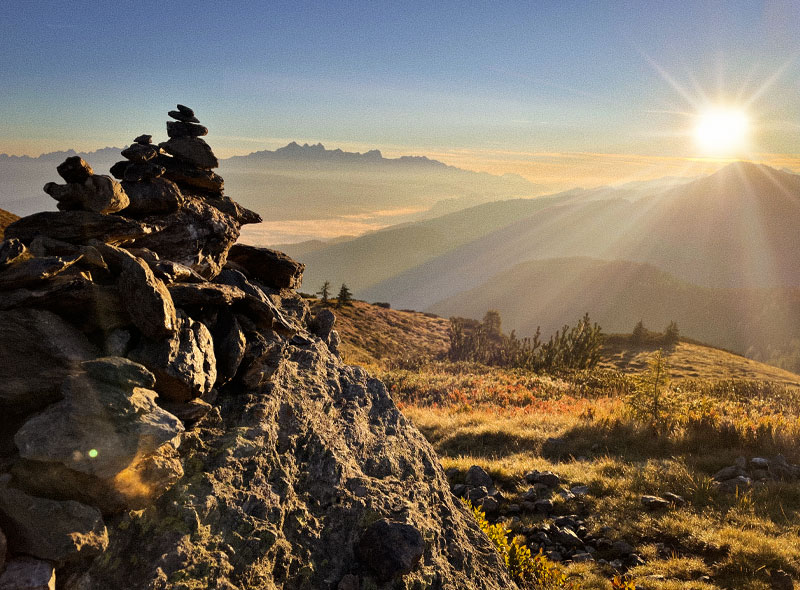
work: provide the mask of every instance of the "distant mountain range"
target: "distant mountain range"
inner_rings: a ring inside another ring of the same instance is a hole
[[[422,156],[404,156],[397,158],[385,158],[378,149],[360,153],[325,148],[322,144],[302,145],[293,142],[274,151],[261,151],[221,160],[219,172],[226,180],[226,193],[245,206],[259,212],[267,221],[347,219],[352,226],[360,220],[378,221],[381,225],[417,220],[493,200],[533,196],[542,192],[542,188],[516,175],[495,175],[462,170]],[[59,180],[54,167],[68,156],[79,155],[89,162],[97,173],[106,174],[113,163],[121,159],[120,148],[105,148],[92,153],[54,152],[36,158],[0,155],[0,207],[24,216],[37,211],[54,209],[54,202],[41,191],[44,183]],[[365,225],[363,231],[373,226]]]
[[[552,330],[588,312],[608,331],[628,331],[639,318],[655,330],[675,319],[687,335],[744,353],[751,347],[787,341],[800,330],[800,250],[797,246],[797,231],[800,226],[800,176],[759,165],[740,162],[730,165],[712,175],[675,186],[636,186],[569,192],[549,197],[488,203],[434,219],[385,230],[304,253],[307,291],[315,290],[322,281],[346,282],[361,299],[391,302],[394,307],[427,310],[446,316],[454,314],[480,318],[488,308],[500,310],[508,328],[530,335],[537,325]]]

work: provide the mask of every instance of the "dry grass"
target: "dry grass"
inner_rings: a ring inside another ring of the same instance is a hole
[[[474,463],[486,468],[505,495],[511,498],[527,489],[523,476],[530,469],[553,470],[570,485],[585,484],[591,490],[587,497],[567,501],[554,496],[555,514],[581,514],[592,533],[611,526],[613,539],[629,541],[646,562],[630,571],[638,588],[657,590],[768,589],[770,569],[781,568],[800,579],[800,483],[770,482],[738,496],[718,493],[709,476],[741,455],[749,457],[783,453],[793,462],[800,462],[800,396],[797,376],[715,349],[682,342],[669,355],[675,387],[670,429],[657,430],[633,417],[625,400],[635,380],[619,371],[635,373],[645,367],[648,349],[606,351],[605,370],[557,377],[465,364],[430,362],[432,352],[445,345],[446,322],[418,314],[369,309],[359,304],[339,317],[347,361],[354,361],[353,350],[385,381],[397,403],[438,451],[444,468],[457,468],[462,475]],[[569,573],[580,577],[583,589],[609,589],[614,571],[608,566],[584,563],[569,565]],[[685,506],[651,514],[642,510],[642,494],[678,493],[688,500]],[[527,514],[518,522],[507,522],[512,529],[522,529],[546,518]],[[421,362],[399,362],[393,351]],[[372,328],[370,322],[380,317],[381,325]],[[439,334],[428,343],[423,342],[432,334]]]
[[[5,228],[9,225],[20,218],[18,216],[0,208],[0,240],[2,240]]]

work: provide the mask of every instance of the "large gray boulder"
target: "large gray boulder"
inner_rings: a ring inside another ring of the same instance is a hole
[[[203,169],[217,168],[219,163],[210,146],[203,140],[199,137],[183,136],[171,137],[168,141],[158,144],[163,150],[177,159],[196,167]]]
[[[142,457],[154,453],[158,448],[174,439],[184,430],[179,420],[159,407],[155,401],[157,395],[154,391],[137,386],[113,384],[103,380],[95,379],[85,373],[67,378],[61,389],[64,399],[31,418],[19,429],[14,438],[22,458],[35,461],[59,463],[73,470],[104,479],[114,478]]]
[[[38,409],[57,399],[59,387],[64,378],[79,371],[80,362],[97,357],[97,352],[84,335],[55,314],[49,311],[29,309],[20,309],[0,312],[0,389],[0,412],[7,412],[12,405],[17,411]]]
[[[425,543],[409,538],[390,560],[398,564],[394,575],[403,575],[403,587],[482,590],[510,590],[515,588],[495,550],[469,513],[454,498],[434,450],[396,408],[384,386],[361,369],[343,366],[318,339],[285,343],[271,377],[257,390],[235,385],[234,394],[221,395],[214,410],[194,430],[190,447],[182,447],[186,474],[146,512],[129,514],[115,531],[105,557],[94,561],[73,588],[167,588],[167,580],[188,579],[197,587],[240,588],[243,578],[263,587],[336,589],[340,581],[361,578],[362,588],[378,586],[382,573],[369,568],[358,547],[372,522],[384,518],[418,531]],[[137,561],[126,559],[135,548]],[[422,558],[414,565],[421,548]]]

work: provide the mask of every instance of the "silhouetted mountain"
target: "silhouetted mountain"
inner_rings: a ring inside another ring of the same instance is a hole
[[[526,335],[534,333],[539,325],[546,336],[566,324],[573,324],[585,311],[609,333],[629,332],[640,318],[648,328],[661,332],[672,320],[677,322],[682,334],[742,353],[752,349],[766,350],[769,344],[789,339],[800,331],[800,289],[735,289],[700,287],[683,281],[650,265],[619,260],[605,261],[588,258],[566,258],[526,262],[491,277],[478,286],[438,302],[427,310],[445,317],[456,315],[466,317],[481,318],[488,308],[501,312],[504,326]]]
[[[378,149],[360,153],[326,149],[322,144],[302,145],[293,142],[274,151],[261,151],[221,160],[219,172],[226,178],[226,191],[244,205],[258,212],[268,221],[345,219],[351,229],[342,229],[341,234],[363,232],[378,226],[418,220],[494,200],[533,196],[542,192],[541,188],[516,175],[494,175],[463,170],[420,155],[386,159]],[[55,204],[41,189],[46,182],[59,181],[54,167],[69,156],[79,155],[88,161],[98,174],[107,174],[111,165],[121,159],[118,148],[106,148],[94,152],[77,154],[73,151],[48,153],[36,158],[0,155],[0,206],[24,215],[43,210],[54,210]]]
[[[500,176],[463,170],[423,156],[404,156],[397,158],[385,158],[378,149],[360,153],[326,149],[322,144],[311,145],[292,143],[273,151],[260,151],[244,156],[236,156],[221,162],[221,170],[227,180],[227,189],[244,205],[261,213],[265,220],[327,219],[344,216],[348,219],[380,219],[384,225],[422,219],[434,205],[438,213],[460,209],[484,202],[523,196],[533,196],[542,192],[541,188],[516,175]]]

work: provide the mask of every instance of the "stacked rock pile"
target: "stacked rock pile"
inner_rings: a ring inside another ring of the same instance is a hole
[[[113,172],[120,181],[97,174],[79,157],[70,157],[56,169],[66,184],[47,183],[44,190],[58,202],[58,212],[40,212],[8,225],[0,248],[0,572],[0,588],[54,588],[54,568],[103,553],[109,541],[104,518],[151,504],[184,473],[176,452],[183,432],[211,410],[221,386],[238,384],[252,391],[264,387],[284,345],[308,324],[307,312],[292,289],[299,286],[304,266],[268,249],[234,245],[242,224],[260,221],[259,215],[240,207],[222,193],[223,180],[211,171],[218,161],[201,137],[207,133],[188,108],[180,105],[167,125],[170,139],[156,147],[148,134],[137,137]],[[313,325],[323,340],[337,344],[332,318],[320,317]]]

